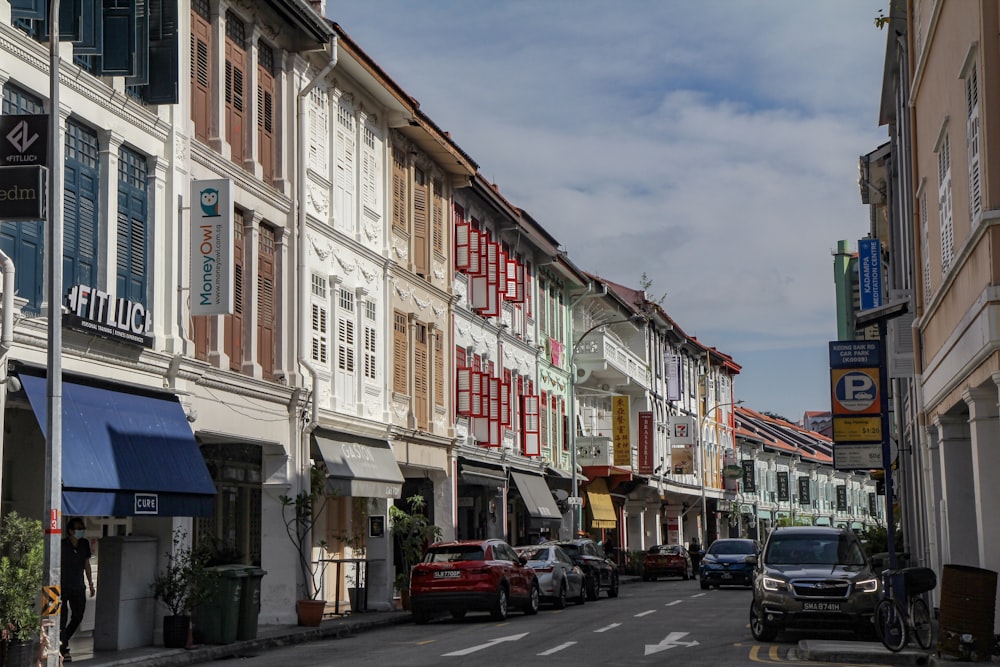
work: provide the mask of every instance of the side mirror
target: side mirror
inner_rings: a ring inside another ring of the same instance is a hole
[[[758,563],[758,557],[755,555],[751,555],[746,558],[746,562],[751,565],[755,567]]]
[[[522,566],[526,565],[528,561],[528,557],[521,555],[523,556],[519,556],[519,561]]]

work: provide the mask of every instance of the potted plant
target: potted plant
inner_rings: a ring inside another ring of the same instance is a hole
[[[426,515],[426,502],[422,495],[413,495],[405,500],[406,508],[393,505],[389,506],[390,530],[400,555],[399,570],[394,579],[394,586],[399,591],[403,608],[409,608],[409,586],[411,570],[421,559],[427,545],[441,538],[441,529],[432,523]]]
[[[166,553],[167,565],[156,577],[153,584],[153,595],[169,609],[170,613],[163,618],[163,636],[164,646],[170,648],[184,648],[188,642],[191,615],[192,609],[212,598],[215,583],[214,576],[206,568],[210,556],[206,551],[193,549],[187,545],[187,533],[179,527],[172,535],[172,550]]]
[[[317,519],[325,507],[328,497],[325,493],[325,473],[317,464],[310,467],[309,485],[293,497],[284,495],[279,497],[282,507],[282,513],[287,535],[296,549],[303,581],[303,595],[296,603],[299,624],[305,626],[318,626],[325,610],[326,600],[320,598],[319,574],[322,563],[314,563],[312,559],[313,531]],[[317,545],[325,549],[328,543],[322,539]]]
[[[37,664],[40,623],[39,595],[43,580],[44,552],[44,539],[41,521],[21,516],[13,510],[3,520],[0,530],[0,605],[0,634],[7,659],[6,665],[14,666]]]

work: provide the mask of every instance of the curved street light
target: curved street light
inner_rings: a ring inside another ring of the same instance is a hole
[[[570,432],[572,495],[574,500],[572,530],[571,538],[576,538],[581,527],[581,516],[582,506],[579,496],[579,479],[577,471],[577,450],[576,437],[577,433],[576,414],[576,392],[577,370],[575,362],[576,354],[580,345],[589,334],[602,327],[622,323],[646,322],[647,318],[640,314],[635,314],[627,318],[599,323],[586,330],[576,341],[572,347],[570,357]]]
[[[705,457],[704,452],[705,443],[704,432],[705,423],[715,410],[729,406],[736,406],[744,404],[742,399],[734,402],[717,403],[700,418],[698,436],[699,441],[698,454],[698,473],[700,477],[701,497],[702,527],[703,534],[702,541],[703,548],[707,548],[708,544],[708,531],[707,514],[706,491],[706,480],[703,466]]]

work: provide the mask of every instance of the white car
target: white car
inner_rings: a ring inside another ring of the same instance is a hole
[[[515,549],[518,554],[528,559],[526,565],[535,571],[539,584],[541,596],[545,600],[551,602],[559,609],[565,608],[567,601],[571,599],[578,604],[584,604],[586,599],[585,590],[585,577],[583,572],[566,553],[562,548],[554,544],[540,544],[542,545],[522,546]]]

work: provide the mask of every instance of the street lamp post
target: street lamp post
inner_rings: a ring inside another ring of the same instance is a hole
[[[698,456],[698,473],[700,477],[702,522],[702,543],[707,549],[708,541],[707,507],[706,496],[706,479],[704,473],[704,462],[705,458],[704,449],[705,445],[704,430],[705,424],[711,414],[720,408],[728,406],[734,406],[743,405],[743,400],[733,402],[721,403],[715,405],[702,416],[699,423],[699,428],[698,435],[699,439]]]
[[[577,455],[576,392],[577,370],[575,361],[577,352],[580,345],[588,335],[599,328],[615,324],[642,321],[647,321],[644,316],[637,314],[628,318],[599,323],[586,330],[576,341],[572,347],[570,357],[570,432],[571,472],[573,505],[572,538],[576,537],[581,527],[581,516],[582,506],[579,499],[579,479],[577,471]]]

